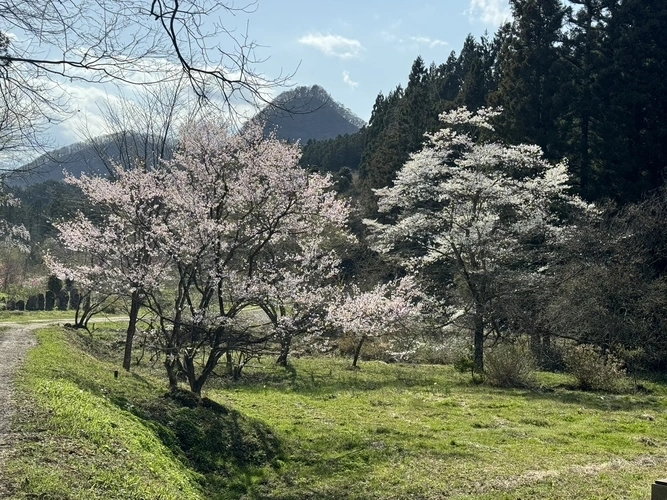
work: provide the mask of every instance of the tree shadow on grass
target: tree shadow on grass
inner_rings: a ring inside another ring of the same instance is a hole
[[[555,401],[567,405],[577,406],[589,409],[601,411],[620,411],[657,410],[661,408],[660,397],[638,393],[618,394],[598,392],[589,392],[560,387],[553,389],[529,391],[524,392],[523,395],[526,399],[533,400],[544,400]]]
[[[264,476],[266,467],[275,468],[285,456],[283,443],[270,427],[237,411],[206,398],[199,400],[187,391],[177,391],[132,407],[132,412],[154,431],[164,444],[191,469],[203,475],[204,479],[202,486],[207,494],[207,498],[235,498],[244,494],[248,488]]]
[[[224,381],[217,386],[218,389],[235,389],[242,388],[246,391],[253,391],[262,392],[268,389],[290,392],[307,396],[319,396],[347,391],[369,392],[384,389],[417,389],[421,388],[430,392],[449,392],[456,382],[443,384],[440,377],[424,374],[423,368],[416,365],[393,364],[387,366],[387,371],[381,374],[364,372],[363,364],[360,369],[354,370],[338,365],[327,371],[318,371],[300,368],[291,364],[286,367],[264,371],[245,372],[240,379]],[[463,386],[470,387],[466,381]]]

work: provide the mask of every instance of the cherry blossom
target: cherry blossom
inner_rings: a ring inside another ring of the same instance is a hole
[[[370,291],[363,292],[355,285],[339,297],[339,302],[330,305],[328,318],[334,326],[339,327],[345,335],[353,337],[356,345],[352,366],[356,367],[363,344],[368,340],[373,340],[384,338],[389,344],[400,333],[410,330],[414,322],[421,320],[421,295],[413,277],[405,278],[376,286]]]

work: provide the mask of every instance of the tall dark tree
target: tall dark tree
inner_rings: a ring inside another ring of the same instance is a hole
[[[468,35],[465,41],[458,60],[459,71],[461,76],[460,87],[456,100],[456,106],[464,106],[470,110],[476,110],[486,105],[491,91],[496,90],[493,78],[493,69],[496,55],[493,45],[484,35],[478,43],[472,35]]]
[[[565,151],[570,162],[570,169],[577,178],[581,195],[588,199],[595,199],[600,191],[599,184],[595,182],[594,170],[599,169],[599,130],[601,106],[601,89],[599,81],[600,72],[607,62],[602,51],[608,18],[608,11],[605,7],[609,0],[574,0],[570,2],[577,7],[568,11],[568,20],[569,28],[564,43],[569,78],[563,87],[564,93],[568,97],[567,104],[564,108],[562,121],[567,143]]]
[[[655,188],[664,182],[664,170],[667,165],[667,67],[667,5],[663,0],[625,0],[613,3],[610,7],[611,14],[603,49],[608,63],[599,76],[604,92],[602,96],[601,134],[603,143],[601,158],[603,165],[600,182],[607,188],[607,194],[622,202],[637,200],[647,191]]]
[[[504,68],[498,91],[491,96],[491,104],[502,106],[506,111],[499,124],[498,129],[504,139],[511,143],[533,143],[541,146],[548,158],[560,158],[561,149],[557,123],[563,77],[562,44],[562,29],[565,11],[559,0],[510,0],[514,18],[511,35],[504,45],[499,63]]]
[[[373,110],[366,135],[365,144],[359,169],[359,201],[365,216],[377,216],[377,205],[372,190],[389,185],[392,181],[396,172],[407,158],[408,154],[403,144],[400,123],[400,103],[404,96],[404,89],[400,85],[385,97],[381,92],[377,98]]]

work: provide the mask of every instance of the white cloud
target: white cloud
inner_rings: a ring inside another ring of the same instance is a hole
[[[351,79],[348,71],[343,71],[343,82],[353,88],[354,88],[358,86],[358,82],[352,81]]]
[[[339,35],[324,35],[319,32],[314,34],[309,34],[299,39],[298,42],[318,49],[328,56],[332,56],[344,59],[348,59],[360,57],[361,53],[364,49],[361,43],[357,40],[349,39]]]
[[[419,36],[417,37],[410,37],[410,39],[420,45],[426,45],[430,48],[434,48],[440,46],[447,46],[448,42],[442,40],[436,39],[432,39],[428,37]]]
[[[508,2],[507,0],[470,0],[470,8],[468,12],[471,18],[480,19],[484,24],[499,25],[511,18],[511,15]]]

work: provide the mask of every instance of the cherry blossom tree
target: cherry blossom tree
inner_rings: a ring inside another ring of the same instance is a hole
[[[266,266],[264,279],[265,289],[258,304],[269,320],[274,331],[274,335],[279,344],[278,364],[286,367],[294,338],[306,336],[312,339],[320,337],[329,329],[327,313],[329,306],[339,298],[340,260],[335,250],[331,249],[332,243],[319,237],[311,240],[301,238],[295,241],[299,244],[277,249],[273,252],[271,266]]]
[[[65,181],[79,187],[98,213],[85,215],[80,212],[74,220],[53,223],[60,233],[59,238],[65,247],[76,254],[77,258],[65,264],[47,255],[45,260],[53,272],[60,277],[71,279],[89,293],[96,291],[106,295],[130,297],[129,323],[126,336],[123,366],[128,371],[131,365],[133,339],[136,332],[139,313],[142,302],[149,291],[162,285],[168,262],[168,256],[161,253],[161,240],[167,212],[163,198],[164,172],[158,170],[150,171],[139,169],[129,170],[117,167],[114,180],[95,176],[67,177]]]
[[[356,368],[362,347],[366,341],[383,338],[390,343],[401,333],[408,332],[421,317],[421,308],[420,293],[413,278],[407,277],[385,284],[379,284],[369,291],[362,292],[356,285],[352,285],[348,291],[340,296],[339,302],[330,306],[328,318],[333,325],[341,329],[344,335],[354,338],[356,346],[354,353],[352,366]]]
[[[23,224],[16,225],[11,223],[4,219],[0,218],[0,247],[5,249],[12,248],[17,249],[23,253],[29,252],[30,234]],[[0,189],[0,207],[7,206],[17,206],[20,201],[10,194],[4,193]]]
[[[294,269],[310,269],[311,286],[330,275],[331,266],[316,267],[308,263],[318,254],[314,248],[331,234],[343,230],[348,216],[347,206],[335,198],[330,178],[306,172],[298,166],[299,146],[279,142],[275,137],[264,138],[260,126],[253,124],[234,136],[224,127],[207,122],[193,123],[182,132],[180,148],[166,165],[169,181],[164,184],[164,198],[169,215],[166,221],[162,252],[169,256],[174,275],[173,298],[169,304],[156,291],[148,302],[160,318],[161,341],[167,356],[165,364],[171,387],[176,387],[178,373],[185,373],[192,391],[198,394],[222,357],[263,345],[274,337],[275,329],[262,329],[248,323],[247,311],[257,307],[268,313],[299,310],[297,300],[291,300],[291,291],[297,291]],[[274,319],[280,326],[287,321]],[[301,280],[301,288],[306,286],[307,280]],[[290,299],[276,296],[283,293]]]
[[[475,370],[483,371],[483,348],[486,334],[492,327],[495,319],[493,315],[494,280],[498,270],[519,264],[523,256],[537,245],[563,238],[566,233],[564,217],[569,211],[584,211],[590,208],[579,199],[569,194],[567,163],[552,164],[544,160],[540,147],[532,145],[509,145],[485,139],[493,134],[491,119],[500,115],[500,110],[482,109],[474,113],[461,108],[441,114],[440,119],[444,126],[440,131],[426,135],[427,141],[422,150],[412,155],[399,172],[393,186],[377,190],[379,210],[395,220],[386,224],[366,220],[374,235],[376,248],[383,252],[402,252],[408,265],[417,272],[431,265],[448,264],[456,269],[455,281],[462,285],[459,290],[472,326]]]
[[[77,216],[73,221],[57,223],[63,245],[86,260],[65,264],[49,259],[52,270],[81,284],[131,297],[130,324],[127,332],[124,366],[129,369],[132,345],[140,304],[154,312],[157,342],[165,355],[165,365],[171,388],[177,387],[179,374],[184,374],[192,391],[198,394],[224,355],[230,362],[234,353],[246,359],[261,352],[280,334],[284,360],[287,355],[291,336],[317,324],[338,264],[331,242],[344,237],[348,211],[346,204],[336,199],[330,178],[306,172],[298,166],[299,146],[282,143],[273,137],[264,138],[261,125],[252,125],[232,136],[226,127],[207,122],[191,123],[181,131],[179,146],[172,159],[153,170],[118,168],[112,180],[96,177],[67,178],[79,187],[100,213]],[[264,312],[270,326],[255,323],[256,311]]]

